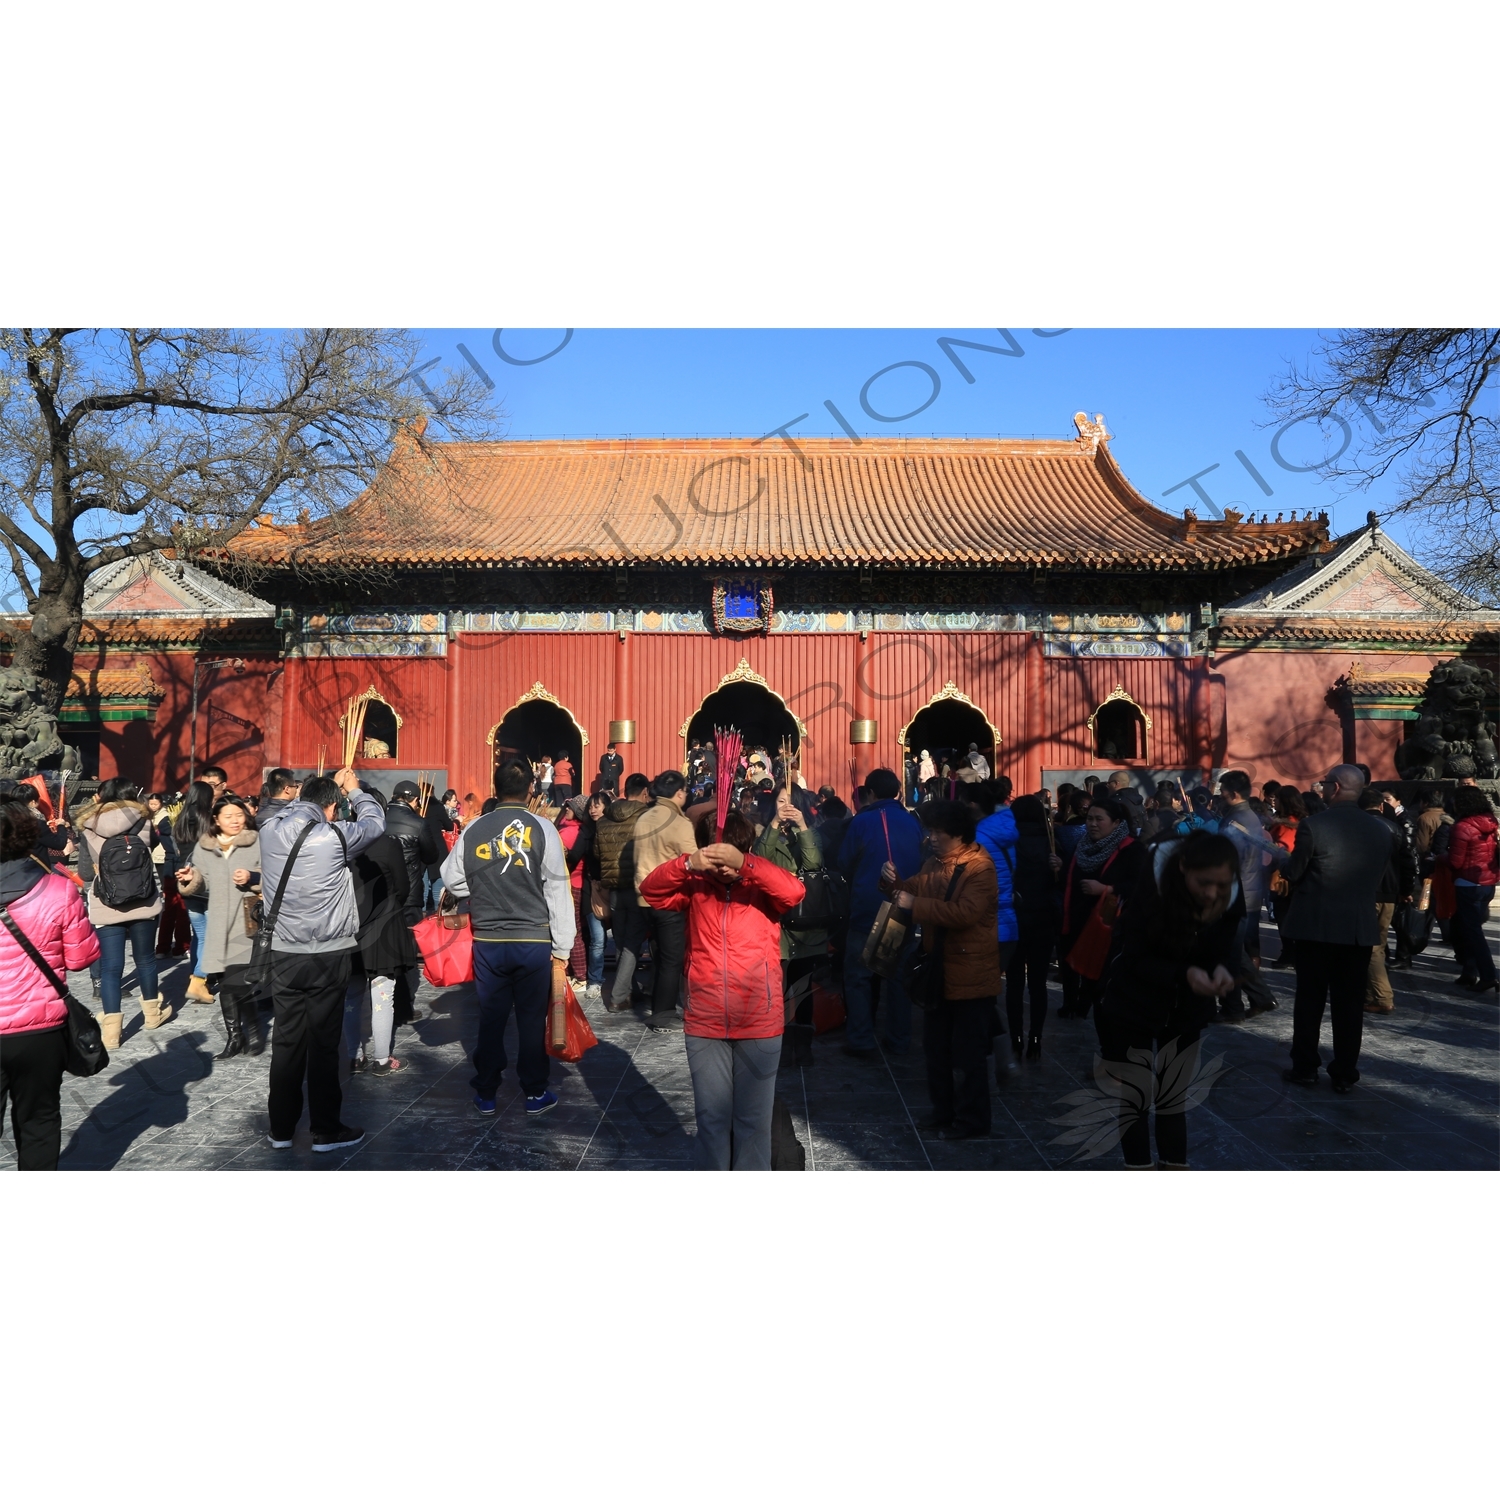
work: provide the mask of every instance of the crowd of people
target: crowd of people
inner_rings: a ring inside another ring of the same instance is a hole
[[[486,802],[402,780],[385,796],[347,769],[303,779],[274,767],[254,794],[238,796],[214,766],[178,796],[149,793],[118,777],[56,817],[41,781],[0,785],[0,1073],[22,1169],[57,1166],[68,1017],[57,979],[88,970],[104,1048],[123,1047],[122,985],[130,956],[145,1030],[170,1024],[174,1009],[160,994],[158,958],[189,957],[185,1004],[219,1004],[227,1040],[218,1061],[264,1052],[270,1022],[269,1146],[290,1150],[306,1099],[314,1153],[346,1150],[364,1139],[343,1117],[343,1081],[352,1070],[383,1078],[401,1070],[394,1034],[413,1019],[421,959],[412,929],[439,908],[469,925],[480,1019],[471,1080],[473,1108],[491,1116],[508,1066],[505,1026],[516,1018],[515,1074],[528,1118],[556,1107],[544,1034],[550,996],[567,977],[583,999],[683,1038],[696,1101],[695,1162],[707,1170],[795,1165],[801,1147],[774,1088],[779,1067],[809,1060],[818,997],[842,1000],[845,1053],[863,1062],[912,1049],[918,1010],[931,1110],[924,1127],[945,1140],[991,1132],[991,1067],[1006,1075],[1040,1059],[1055,967],[1066,1021],[1092,1017],[1102,1058],[1190,1047],[1210,1023],[1242,1024],[1278,1005],[1260,973],[1263,913],[1281,934],[1275,965],[1297,970],[1288,1083],[1317,1083],[1323,1013],[1331,1011],[1330,1085],[1343,1094],[1356,1085],[1364,1015],[1395,1007],[1388,969],[1409,967],[1436,925],[1453,947],[1462,988],[1498,993],[1483,925],[1499,874],[1494,808],[1478,786],[1431,787],[1415,809],[1368,785],[1366,768],[1340,764],[1307,790],[1225,771],[1213,789],[1119,772],[1021,795],[971,746],[970,777],[870,772],[850,808],[831,787],[807,788],[791,748],[743,750],[721,811],[714,744],[692,741],[685,772],[628,775],[613,744],[590,791],[578,794],[569,758],[507,759]],[[1155,1116],[1155,1166],[1187,1166],[1187,1119],[1180,1110]],[[1144,1114],[1122,1133],[1126,1166],[1154,1165]]]

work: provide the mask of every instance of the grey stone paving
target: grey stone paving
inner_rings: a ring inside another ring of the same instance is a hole
[[[397,1033],[397,1052],[411,1068],[387,1079],[358,1076],[345,1085],[344,1119],[368,1132],[364,1145],[351,1152],[312,1156],[305,1117],[293,1151],[274,1152],[265,1142],[268,1057],[213,1060],[224,1040],[217,1007],[190,1005],[155,1033],[142,1031],[137,1000],[127,991],[125,1044],[95,1079],[64,1078],[64,1169],[383,1170],[439,1169],[678,1170],[688,1165],[693,1120],[691,1088],[681,1036],[651,1032],[635,1017],[591,1014],[600,1042],[577,1067],[553,1063],[553,1086],[562,1103],[542,1120],[527,1121],[510,1073],[496,1117],[482,1119],[470,1104],[468,1053],[478,1020],[470,988],[436,991],[423,986],[418,1023]],[[1409,973],[1394,974],[1398,1009],[1389,1016],[1366,1016],[1361,1085],[1349,1096],[1285,1085],[1281,1079],[1291,1028],[1291,973],[1265,971],[1282,1007],[1241,1027],[1213,1027],[1205,1034],[1204,1060],[1223,1055],[1222,1071],[1205,1105],[1190,1113],[1191,1161],[1199,1169],[1490,1169],[1500,1166],[1500,1021],[1495,1002],[1454,989],[1451,953],[1435,943]],[[1118,1169],[1118,1150],[1080,1162],[1076,1146],[1056,1144],[1065,1095],[1092,1085],[1093,1023],[1061,1020],[1049,1015],[1041,1060],[995,1081],[995,1134],[982,1142],[944,1143],[925,1137],[916,1126],[927,1106],[921,1050],[865,1063],[842,1055],[840,1032],[816,1040],[814,1066],[783,1071],[779,1083],[813,1170]],[[180,960],[165,972],[163,989],[175,1002],[187,984],[186,964]],[[0,1171],[15,1168],[9,1132],[0,1143]],[[1265,928],[1266,956],[1278,951],[1274,929]]]

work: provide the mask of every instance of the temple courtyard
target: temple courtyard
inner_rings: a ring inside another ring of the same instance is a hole
[[[692,1092],[681,1035],[652,1032],[638,1018],[589,1007],[599,1042],[576,1066],[553,1062],[552,1086],[561,1104],[540,1120],[527,1121],[510,1071],[494,1117],[481,1118],[470,1103],[468,1055],[478,1023],[472,987],[435,990],[423,983],[416,1023],[397,1032],[396,1052],[410,1067],[385,1079],[356,1075],[345,1087],[344,1120],[367,1131],[357,1149],[314,1157],[305,1116],[292,1151],[273,1151],[265,1139],[269,1054],[214,1061],[225,1040],[217,1006],[189,1005],[157,1032],[142,1030],[137,994],[127,984],[125,1044],[94,1079],[64,1078],[62,1170],[675,1170],[691,1164]],[[1240,1026],[1214,1026],[1204,1034],[1199,1077],[1213,1084],[1189,1117],[1191,1164],[1198,1169],[1494,1169],[1500,1165],[1500,1015],[1493,999],[1457,990],[1451,952],[1435,941],[1408,972],[1395,971],[1396,1011],[1366,1017],[1361,1083],[1349,1096],[1336,1096],[1323,1077],[1313,1090],[1282,1082],[1291,1030],[1292,973],[1265,969],[1281,1007]],[[779,1086],[812,1170],[1118,1170],[1121,1156],[1113,1145],[1089,1157],[1086,1142],[1058,1140],[1094,1085],[1094,1025],[1049,1014],[1041,1060],[1004,1073],[994,1087],[994,1135],[978,1142],[940,1142],[918,1128],[927,1105],[921,1049],[866,1061],[842,1053],[842,1030],[816,1039],[812,1067],[782,1069]],[[179,1005],[188,975],[185,959],[163,969],[163,992]],[[0,1170],[15,1169],[9,1130],[0,1142]],[[1274,927],[1262,933],[1268,960],[1278,952]],[[87,976],[73,976],[75,991],[87,999]]]

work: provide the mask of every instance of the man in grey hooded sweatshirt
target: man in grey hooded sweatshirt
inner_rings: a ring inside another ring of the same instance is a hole
[[[290,860],[291,864],[272,940],[272,989],[275,1009],[269,1091],[270,1144],[277,1149],[290,1148],[302,1108],[304,1075],[315,1152],[323,1153],[358,1145],[364,1132],[342,1125],[338,1053],[342,1031],[344,1000],[360,926],[350,866],[355,857],[385,833],[385,815],[376,799],[359,790],[358,776],[346,768],[331,777],[315,777],[303,784],[299,800],[289,803],[260,830],[263,899],[268,917]],[[338,821],[345,797],[352,821]]]

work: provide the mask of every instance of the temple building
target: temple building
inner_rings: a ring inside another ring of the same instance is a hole
[[[404,434],[377,483],[337,518],[254,526],[217,557],[130,563],[93,590],[64,728],[96,766],[160,786],[181,784],[192,762],[222,764],[247,791],[264,765],[338,763],[349,701],[368,700],[360,769],[380,785],[418,773],[487,796],[498,756],[568,753],[589,781],[607,741],[617,740],[629,771],[682,766],[690,740],[732,722],[755,744],[797,742],[807,783],[848,787],[872,767],[975,744],[1023,788],[1124,768],[1200,781],[1229,766],[1304,785],[1337,760],[1361,760],[1386,777],[1430,666],[1456,655],[1495,653],[1500,616],[1453,592],[1390,540],[1375,522],[1335,540],[1324,516],[1203,519],[1164,512],[1134,489],[1113,459],[1103,419],[1077,415],[1073,439],[796,439],[529,441],[447,445]]]

